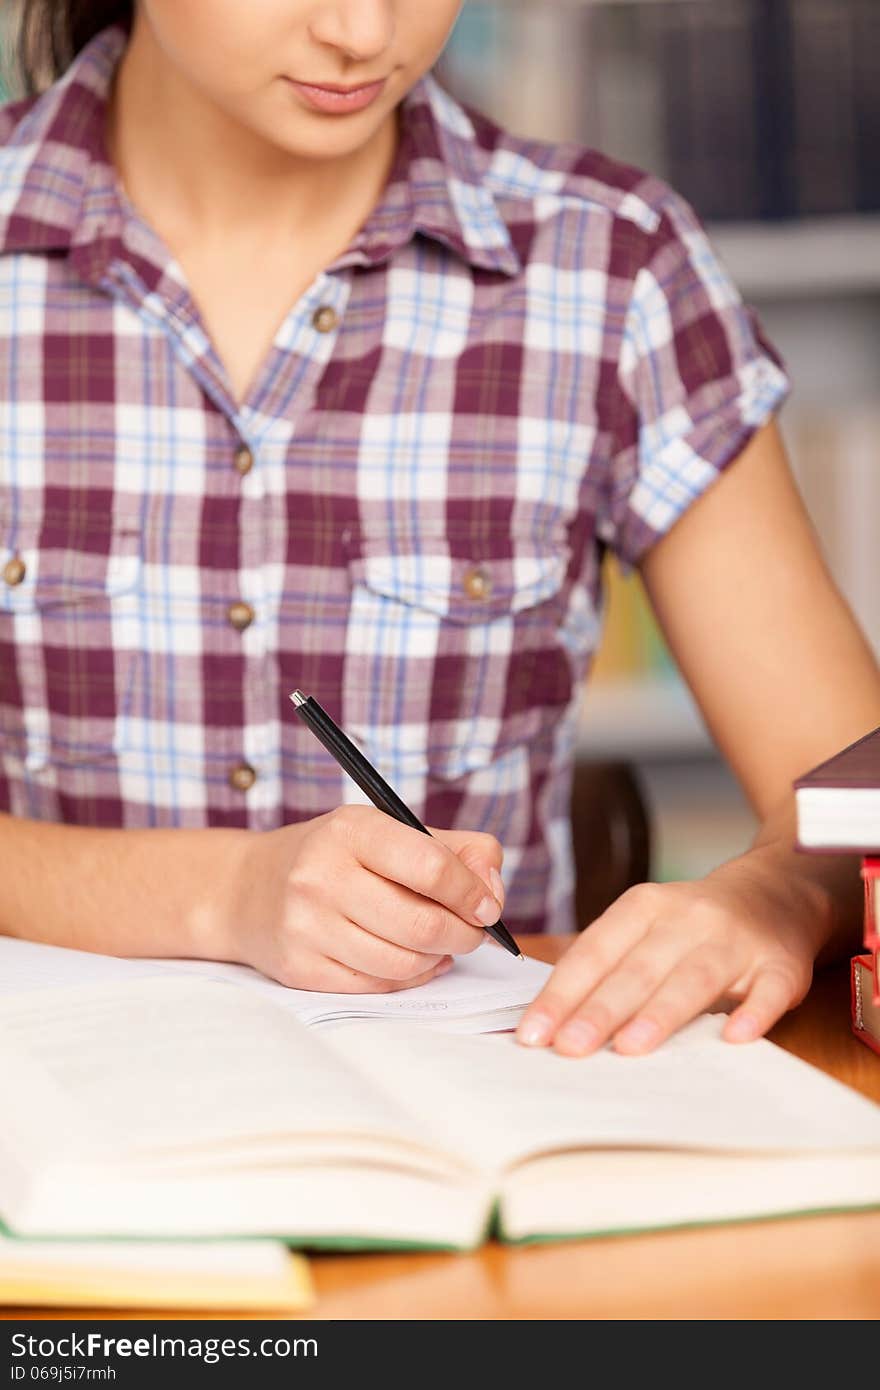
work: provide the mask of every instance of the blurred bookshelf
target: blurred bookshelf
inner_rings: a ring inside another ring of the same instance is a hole
[[[781,299],[880,292],[880,214],[864,213],[854,216],[815,217],[776,223],[707,223],[714,244],[746,299]]]
[[[880,513],[880,0],[544,0],[469,0],[442,59],[440,77],[454,93],[520,135],[585,144],[662,176],[694,203],[729,271],[786,361],[795,389],[781,419],[798,482],[833,575],[880,654],[880,549],[876,542],[876,518]],[[747,846],[756,821],[715,746],[661,638],[637,574],[623,580],[612,559],[606,562],[607,601],[603,638],[583,701],[578,756],[590,759],[625,758],[635,765],[655,816],[657,878],[694,877]]]

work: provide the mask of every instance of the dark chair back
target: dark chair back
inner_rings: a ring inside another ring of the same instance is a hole
[[[571,807],[576,875],[576,918],[578,931],[587,926],[629,887],[650,878],[651,860],[651,839],[649,813],[637,778],[630,765],[620,762],[594,763],[577,761],[574,774]]]

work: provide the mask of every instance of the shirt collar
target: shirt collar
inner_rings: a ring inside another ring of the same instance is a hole
[[[111,82],[126,41],[124,29],[111,26],[90,42],[56,84],[29,106],[25,105],[8,141],[0,147],[0,252],[68,252],[91,279],[117,250],[122,231],[123,209],[104,144],[106,104]],[[507,228],[484,179],[490,155],[481,148],[473,119],[429,76],[418,82],[402,104],[400,138],[395,163],[384,194],[351,246],[334,264],[378,264],[419,234],[444,245],[473,266],[513,276],[521,267]]]
[[[352,245],[337,263],[377,264],[418,234],[443,244],[472,266],[513,276],[522,268],[509,233],[485,180],[491,155],[481,147],[475,125],[468,113],[446,93],[430,75],[418,82],[403,102],[400,115],[400,137],[394,166],[383,196]]]
[[[0,252],[70,252],[103,239],[108,217],[113,211],[115,181],[106,156],[104,141],[104,115],[110,82],[125,41],[124,31],[116,28],[104,31],[83,50],[62,78],[35,102],[7,109],[10,116],[19,116],[9,138],[0,148]]]

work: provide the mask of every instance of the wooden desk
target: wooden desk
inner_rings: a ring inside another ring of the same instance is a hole
[[[493,1243],[471,1255],[416,1255],[320,1256],[313,1261],[319,1303],[309,1316],[321,1319],[429,1318],[436,1319],[864,1319],[880,1317],[880,1212],[806,1218],[527,1248],[506,1248]],[[880,1102],[880,1060],[849,1033],[848,974],[840,968],[822,974],[804,1004],[783,1020],[771,1034],[773,1041]],[[529,954],[554,961],[567,943],[563,939],[543,938],[523,943]],[[0,1317],[79,1317],[77,1312],[15,1310]]]

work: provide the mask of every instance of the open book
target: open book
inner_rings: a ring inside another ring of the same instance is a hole
[[[514,1028],[526,1006],[534,998],[551,972],[549,965],[531,959],[517,960],[488,940],[468,956],[458,957],[450,972],[419,987],[385,994],[332,994],[287,988],[246,966],[200,960],[138,959],[120,958],[0,937],[0,998],[30,990],[104,982],[126,983],[140,978],[177,976],[212,979],[262,993],[310,1026],[327,1026],[354,1019],[412,1020],[449,1031],[482,1032]]]
[[[351,1023],[326,1032],[309,1029],[272,997],[219,982],[175,976],[7,995],[0,1011],[0,1217],[17,1235],[158,1237],[279,1236],[298,1244],[475,1246],[492,1226],[508,1240],[547,1238],[880,1204],[880,1108],[765,1041],[738,1047],[720,1041],[721,1018],[703,1016],[652,1055],[626,1059],[608,1049],[580,1061],[519,1047],[510,1035],[450,1035],[408,1024]]]

